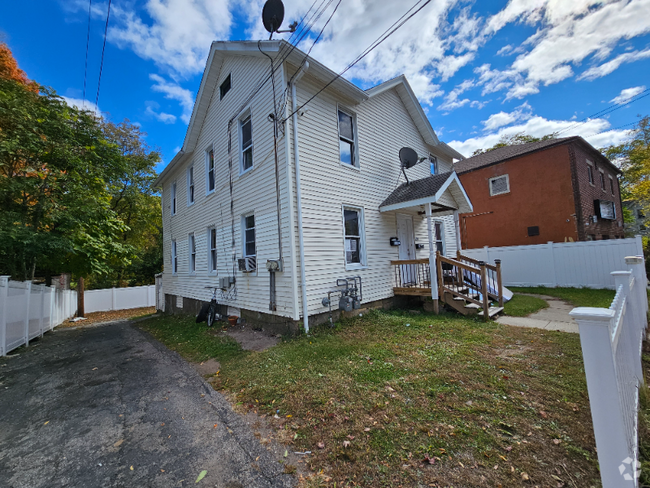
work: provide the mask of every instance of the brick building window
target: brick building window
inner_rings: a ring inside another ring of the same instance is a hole
[[[601,189],[604,191],[606,191],[605,181],[605,177],[603,172],[601,170],[600,175]]]
[[[591,162],[589,161],[587,161],[588,167],[587,165],[588,177],[589,182],[591,185],[595,185],[594,181],[593,166]]]

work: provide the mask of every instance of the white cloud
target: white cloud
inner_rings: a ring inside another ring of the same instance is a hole
[[[502,111],[491,115],[488,119],[482,122],[484,126],[484,131],[492,131],[511,124],[515,122],[525,120],[531,118],[532,107],[527,102],[517,107],[513,112],[507,113]]]
[[[85,110],[87,111],[94,112],[96,116],[101,117],[102,112],[96,104],[87,100],[63,96],[61,96],[69,107],[75,107],[81,110]]]
[[[539,137],[556,132],[563,131],[558,137],[581,136],[595,147],[603,147],[613,144],[619,144],[629,138],[631,130],[607,130],[612,126],[606,119],[588,119],[585,123],[576,125],[575,121],[567,120],[551,120],[538,116],[532,116],[523,123],[501,128],[497,131],[492,133],[467,139],[463,141],[455,140],[447,143],[466,157],[471,155],[476,149],[485,149],[493,146],[500,141],[503,136],[508,137],[522,132],[532,136]]]
[[[644,86],[638,86],[630,88],[626,89],[623,89],[619,95],[611,100],[609,101],[618,105],[623,104],[627,102],[631,99],[643,92],[647,88]]]
[[[636,51],[624,53],[607,62],[600,65],[592,67],[581,74],[577,79],[584,79],[590,81],[607,75],[618,69],[623,64],[636,61],[650,57],[650,48],[642,51]]]
[[[166,124],[172,124],[176,122],[177,117],[174,115],[155,111],[159,108],[159,104],[156,102],[150,101],[146,103],[146,107],[145,114],[157,120]]]
[[[108,38],[120,47],[132,49],[139,57],[153,61],[159,66],[177,75],[185,77],[195,75],[203,70],[211,42],[216,39],[223,39],[229,36],[232,19],[229,0],[148,0],[144,6],[149,19],[143,20],[135,11],[128,8],[129,3],[113,7],[111,19],[115,22],[114,27],[109,27]]]
[[[471,102],[468,98],[462,99],[458,99],[461,94],[475,86],[475,81],[469,79],[464,81],[458,85],[451,91],[447,95],[443,103],[439,107],[438,105],[438,110],[443,110],[448,111],[456,109],[461,107]]]
[[[154,74],[150,74],[150,78],[157,83],[152,86],[152,90],[159,92],[164,94],[165,98],[175,100],[179,102],[182,108],[182,114],[180,117],[185,123],[189,123],[191,117],[194,101],[194,97],[191,91],[182,87],[176,83],[167,81],[161,76]]]
[[[539,26],[536,32],[523,43],[529,50],[519,55],[509,68],[502,70],[490,70],[485,72],[486,92],[507,90],[506,99],[523,97],[539,91],[540,85],[551,85],[573,76],[573,69],[593,54],[594,59],[604,59],[618,43],[650,32],[650,18],[647,14],[650,9],[650,0],[579,0],[562,2],[550,0],[511,0],[505,8],[486,21],[486,30],[488,34],[496,32],[509,23],[520,22]],[[640,59],[642,54],[626,53],[612,62],[588,71],[581,78],[592,79],[601,73],[611,72],[624,62]]]

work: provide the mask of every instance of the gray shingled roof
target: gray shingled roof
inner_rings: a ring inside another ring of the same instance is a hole
[[[386,206],[416,200],[423,198],[434,196],[437,192],[451,176],[452,172],[447,172],[412,181],[408,185],[405,183],[401,185],[396,189],[380,204],[380,208]]]
[[[508,146],[492,150],[460,161],[454,164],[454,168],[459,175],[471,171],[529,153],[550,147],[556,145],[564,144],[570,141],[582,139],[577,136],[563,138],[551,139],[519,145]]]

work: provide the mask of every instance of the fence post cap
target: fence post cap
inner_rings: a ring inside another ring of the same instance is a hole
[[[8,282],[10,275],[0,275],[0,282]]]
[[[642,256],[628,256],[623,259],[625,259],[625,263],[629,265],[639,264],[643,264],[644,260]]]
[[[594,322],[601,322],[603,326],[607,326],[615,315],[615,311],[610,309],[591,307],[576,307],[568,314],[577,321]]]

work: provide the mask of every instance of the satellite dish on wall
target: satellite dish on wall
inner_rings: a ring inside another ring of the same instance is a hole
[[[401,162],[402,168],[407,169],[412,167],[416,165],[419,160],[416,151],[411,148],[407,147],[402,147],[399,152],[399,157]]]
[[[267,0],[263,8],[262,14],[262,18],[265,29],[272,34],[278,30],[282,24],[284,17],[284,6],[282,0]]]

